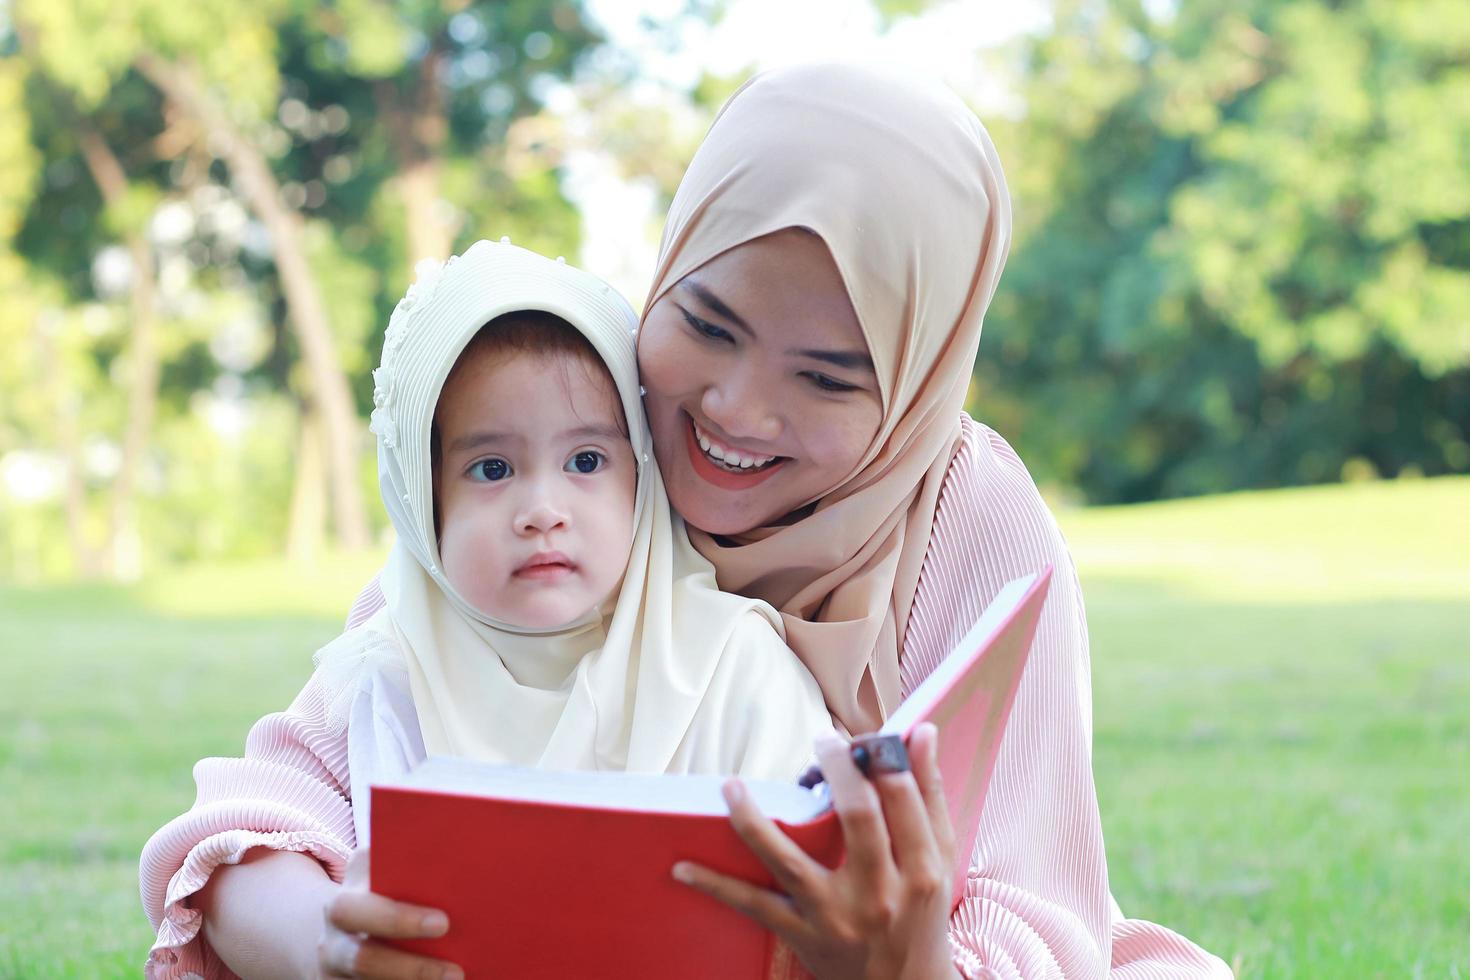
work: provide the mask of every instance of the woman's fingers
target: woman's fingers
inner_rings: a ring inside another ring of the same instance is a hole
[[[333,927],[347,933],[361,933],[381,938],[395,939],[408,938],[431,938],[445,935],[449,925],[447,916],[440,910],[398,902],[370,892],[345,889],[335,897],[327,908],[327,921]]]
[[[846,854],[844,866],[866,883],[886,876],[892,869],[891,843],[884,816],[882,803],[873,785],[854,764],[848,743],[833,736],[823,736],[816,739],[816,751],[823,776],[830,789],[833,801],[843,832]]]
[[[929,815],[929,821],[936,840],[946,861],[952,864],[956,860],[954,831],[946,795],[938,763],[938,731],[934,725],[926,722],[917,727],[911,739],[911,756],[915,781]]]
[[[932,855],[937,856],[938,848],[935,833],[931,826],[931,816],[912,772],[879,774],[872,781],[878,792],[891,841],[893,858],[900,872],[906,872]]]
[[[673,869],[673,876],[679,881],[715,899],[758,922],[789,941],[807,931],[809,927],[788,898],[740,879],[722,874],[691,862],[678,862]]]
[[[758,809],[739,779],[731,779],[724,784],[723,791],[730,810],[731,823],[742,840],[770,871],[782,889],[799,903],[808,898],[828,872],[808,855],[777,826]]]

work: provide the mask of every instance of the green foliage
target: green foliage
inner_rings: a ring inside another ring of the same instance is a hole
[[[1056,32],[1031,46],[1024,119],[998,132],[1012,172],[1019,219],[1017,245],[990,319],[997,340],[977,369],[979,405],[1026,428],[1027,459],[1047,479],[1079,487],[1093,500],[1134,500],[1227,488],[1327,481],[1347,470],[1464,472],[1470,464],[1470,162],[1470,37],[1461,29],[1436,29],[1452,18],[1446,5],[1374,1],[1266,0],[1233,8],[1182,0],[1167,21],[1150,21],[1127,2],[1062,4]]]
[[[566,139],[542,105],[600,40],[576,2],[301,2],[160,4],[155,0],[17,0],[13,36],[1,21],[0,114],[16,123],[0,130],[0,287],[17,298],[0,311],[0,338],[14,354],[0,361],[0,458],[54,475],[86,468],[80,509],[68,509],[54,480],[45,499],[20,502],[0,486],[0,573],[30,580],[72,575],[82,567],[69,542],[79,539],[101,548],[109,533],[115,477],[92,463],[116,455],[133,412],[126,383],[134,370],[131,248],[143,241],[153,261],[160,380],[157,409],[135,492],[148,562],[260,554],[281,547],[290,506],[300,397],[309,393],[269,239],[218,134],[200,130],[198,118],[168,107],[149,66],[164,63],[194,71],[241,136],[258,150],[304,230],[306,258],[360,414],[368,410],[368,369],[376,358],[389,312],[413,275],[407,231],[414,222],[443,221],[455,250],[480,237],[506,235],[548,253],[575,255],[580,226],[556,176]],[[106,206],[80,135],[85,128],[115,155],[126,188]],[[402,178],[406,170],[428,163],[434,176],[412,211]],[[52,369],[36,339],[45,325],[68,352]],[[62,392],[75,419],[76,443],[68,450],[57,423]],[[372,454],[361,451],[362,470],[373,471]],[[99,262],[114,267],[110,286]]]
[[[187,5],[159,0],[16,0],[15,21],[26,32],[44,72],[70,90],[84,109],[93,109],[105,102],[113,85],[145,54],[186,60],[202,69],[205,79],[227,94],[233,109],[259,116],[272,110],[279,83],[275,54],[276,27],[287,10],[286,0],[261,0],[247,4],[224,0],[192,0]]]
[[[18,60],[0,60],[0,118],[8,122],[0,130],[0,242],[8,241],[17,231],[30,199],[39,164],[39,156],[30,142],[29,120],[24,110],[24,68]]]

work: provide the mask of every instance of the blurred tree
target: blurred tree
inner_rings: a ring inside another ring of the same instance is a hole
[[[1017,246],[991,315],[990,340],[976,370],[984,411],[1027,429],[1028,456],[1044,479],[1081,486],[1091,499],[1111,501],[1335,479],[1345,472],[1464,471],[1470,466],[1470,20],[1453,0],[1262,0],[1226,6],[1195,0],[1146,7],[1132,0],[1065,0],[1057,5],[1055,30],[1029,46],[1024,119],[997,127],[1017,203]]]
[[[600,40],[577,3],[347,0],[326,4],[281,0],[241,7],[211,0],[182,9],[148,0],[21,0],[0,28],[0,111],[20,121],[0,138],[0,226],[0,282],[30,275],[36,304],[6,314],[41,372],[17,371],[4,401],[39,406],[23,434],[0,407],[0,448],[48,447],[69,458],[64,506],[78,568],[103,551],[121,571],[152,417],[162,411],[154,436],[164,470],[146,481],[174,503],[172,509],[143,508],[158,552],[180,556],[229,550],[245,539],[221,523],[239,522],[280,480],[256,471],[248,488],[230,488],[237,514],[201,491],[208,481],[244,478],[237,468],[264,462],[254,449],[230,465],[206,443],[235,439],[231,416],[246,399],[260,426],[282,425],[271,391],[290,392],[300,412],[288,447],[274,434],[278,463],[293,488],[251,533],[284,534],[290,553],[307,558],[320,547],[322,522],[330,514],[340,542],[352,547],[368,540],[362,492],[370,483],[361,430],[367,385],[354,398],[346,377],[366,378],[383,325],[413,263],[493,233],[554,253],[575,249],[579,219],[560,191],[556,170],[564,143],[546,111]],[[118,435],[119,459],[90,478],[77,455],[92,451],[98,432]],[[98,270],[126,267],[126,309],[116,308]],[[278,328],[262,361],[248,323],[262,318]],[[99,496],[99,482],[112,491],[105,521],[87,515],[86,498]],[[127,386],[127,399],[113,398],[108,380]],[[235,217],[237,198],[256,220]]]
[[[332,5],[309,5],[283,27],[281,66],[291,88],[310,97],[291,106],[290,113],[303,122],[291,128],[303,152],[296,163],[302,179],[355,185],[322,210],[336,222],[364,220],[364,192],[372,200],[373,218],[390,237],[406,269],[423,259],[443,259],[455,248],[486,235],[485,222],[504,222],[504,231],[549,249],[566,250],[577,238],[575,216],[552,179],[557,161],[554,140],[536,139],[551,126],[542,107],[577,74],[583,58],[603,40],[573,0],[502,0],[494,3],[346,0]],[[337,120],[310,121],[329,108]],[[517,212],[527,212],[534,220],[517,220]]]
[[[132,68],[145,75],[212,145],[229,168],[237,188],[270,235],[273,258],[308,373],[312,405],[321,413],[333,504],[332,516],[340,543],[349,550],[366,546],[368,529],[358,473],[362,429],[335,348],[327,308],[310,268],[301,216],[285,199],[267,154],[251,134],[273,110],[279,89],[274,40],[277,23],[290,11],[282,0],[246,5],[206,0],[183,7],[155,1],[46,0],[18,4],[15,18],[49,77],[72,90],[85,109],[102,103],[118,80]]]
[[[155,302],[156,270],[151,246],[146,240],[142,224],[152,197],[147,190],[133,185],[108,141],[90,120],[75,120],[76,137],[89,172],[102,197],[111,224],[124,241],[131,264],[129,297],[128,404],[117,474],[113,481],[111,512],[104,549],[113,576],[128,579],[136,577],[141,569],[141,543],[134,497],[141,463],[150,437],[157,399],[160,370]]]

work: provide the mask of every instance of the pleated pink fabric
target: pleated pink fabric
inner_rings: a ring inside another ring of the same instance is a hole
[[[1056,568],[1049,596],[994,773],[963,899],[952,920],[949,934],[957,964],[968,977],[995,980],[1070,978],[1229,980],[1229,967],[1187,939],[1157,924],[1116,916],[1112,904],[1091,763],[1091,705],[1088,642],[1081,593],[1064,540],[1020,459],[999,434],[960,415],[961,438],[943,484],[898,667],[905,695],[926,676],[1007,580],[1048,563]],[[194,770],[200,794],[195,807],[160,830],[147,844],[139,872],[144,905],[158,933],[147,971],[152,978],[231,977],[200,936],[200,917],[186,903],[220,863],[236,863],[248,847],[262,846],[311,852],[338,880],[354,842],[345,734],[330,736],[321,691],[309,684],[287,712],[265,716],[250,732],[244,759],[205,759]],[[364,622],[383,602],[376,580],[363,590],[349,617],[349,626]]]

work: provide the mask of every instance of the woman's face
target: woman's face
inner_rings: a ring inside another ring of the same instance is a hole
[[[789,228],[733,248],[683,278],[649,309],[640,332],[638,356],[657,459],[672,505],[690,525],[713,534],[736,534],[772,523],[831,490],[852,472],[875,438],[882,420],[881,396],[869,349],[834,260],[819,236]]]

